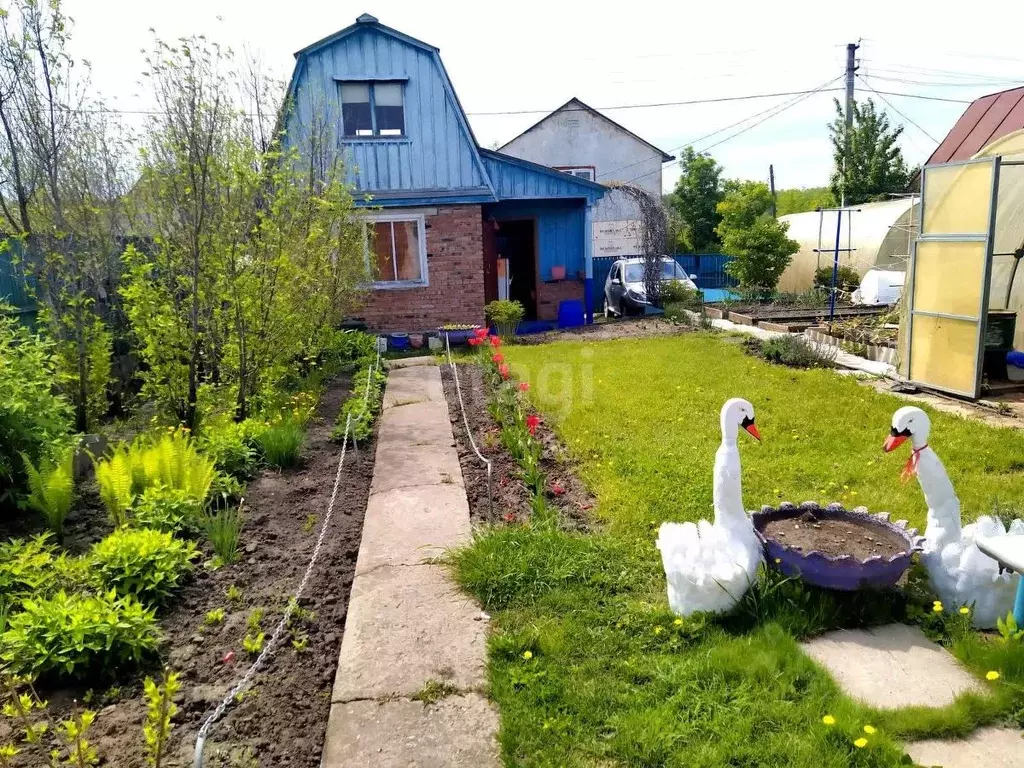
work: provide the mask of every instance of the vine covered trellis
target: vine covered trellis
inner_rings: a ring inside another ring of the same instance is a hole
[[[661,306],[662,280],[662,257],[666,254],[667,238],[667,219],[665,211],[660,200],[649,192],[641,188],[627,184],[620,184],[613,187],[624,194],[635,203],[638,209],[640,226],[639,237],[641,254],[644,259],[643,282],[648,301],[654,306]]]

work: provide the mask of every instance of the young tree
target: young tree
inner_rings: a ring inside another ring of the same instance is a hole
[[[812,187],[810,188],[798,188],[778,190],[776,195],[778,216],[811,211],[821,208],[832,208],[837,204],[830,189],[826,187]]]
[[[862,103],[854,103],[852,128],[847,129],[843,107],[836,99],[836,117],[829,127],[833,148],[835,165],[830,182],[830,189],[835,200],[851,205],[885,198],[886,194],[904,192],[911,176],[897,141],[903,131],[903,126],[892,126],[885,110],[877,110],[873,101],[869,99]]]
[[[210,388],[215,398],[229,394],[238,418],[247,416],[252,399],[284,373],[289,363],[307,353],[324,327],[332,327],[350,309],[366,276],[362,225],[354,220],[351,196],[337,164],[316,175],[300,162],[297,148],[285,147],[265,116],[281,114],[282,104],[269,102],[282,91],[253,72],[239,73],[228,53],[198,37],[171,45],[158,41],[149,61],[148,75],[159,106],[148,127],[137,199],[147,213],[145,225],[154,246],[149,254],[130,248],[124,256],[130,274],[123,291],[127,310],[145,362],[144,389],[193,429],[199,420],[200,388]]]
[[[760,296],[768,296],[773,293],[782,274],[799,248],[799,244],[787,237],[788,223],[780,222],[770,215],[771,197],[768,186],[762,182],[744,181],[729,181],[725,185],[726,193],[717,210],[722,220],[717,229],[725,252],[734,257],[726,266],[727,272],[738,280],[742,289]]]
[[[62,13],[60,1],[19,0],[10,13],[0,13],[3,37],[0,47],[0,168],[5,172],[0,183],[0,199],[8,230],[21,240],[29,270],[36,278],[47,328],[58,343],[59,382],[75,405],[77,430],[84,431],[96,417],[106,411],[106,390],[110,370],[111,336],[104,321],[101,304],[115,292],[117,239],[124,221],[118,211],[127,180],[120,165],[124,149],[116,126],[102,115],[102,105],[86,98],[88,68],[77,78],[71,76],[75,65],[67,52],[71,21]]]
[[[680,239],[678,245],[689,252],[708,252],[718,250],[721,244],[716,229],[720,220],[716,207],[722,198],[721,174],[722,169],[709,154],[695,152],[691,146],[683,151],[680,161],[681,175],[672,194],[671,205],[677,225]]]

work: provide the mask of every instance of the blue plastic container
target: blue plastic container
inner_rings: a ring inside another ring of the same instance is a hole
[[[410,348],[410,344],[408,334],[404,333],[393,333],[388,336],[389,342],[389,346],[394,350],[406,350]]]
[[[567,328],[578,327],[584,325],[585,319],[585,313],[583,301],[578,300],[564,300],[559,302],[558,315],[558,328]]]

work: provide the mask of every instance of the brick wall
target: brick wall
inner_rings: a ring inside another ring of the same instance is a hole
[[[463,323],[482,324],[484,320],[484,293],[482,223],[481,207],[477,205],[436,207],[425,217],[428,287],[418,288],[373,290],[359,315],[373,331],[415,332],[432,330],[446,323]]]
[[[557,320],[559,302],[565,300],[575,300],[584,301],[584,282],[579,280],[564,280],[549,282],[541,282],[539,286],[538,301],[538,319],[545,320]]]

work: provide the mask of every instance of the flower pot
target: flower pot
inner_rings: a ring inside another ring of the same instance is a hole
[[[397,350],[404,350],[408,349],[410,345],[409,340],[409,335],[405,333],[392,333],[389,337],[389,342],[392,349]]]
[[[566,275],[566,270],[565,266],[553,266],[551,269],[551,278],[554,280],[564,280]]]
[[[419,349],[423,347],[424,341],[424,334],[409,334],[409,342],[410,346],[414,349]]]
[[[443,328],[438,328],[438,334],[443,345],[446,337],[447,337],[449,345],[454,346],[462,345],[466,344],[467,339],[472,336],[474,332],[474,328],[467,328],[447,330]]]

